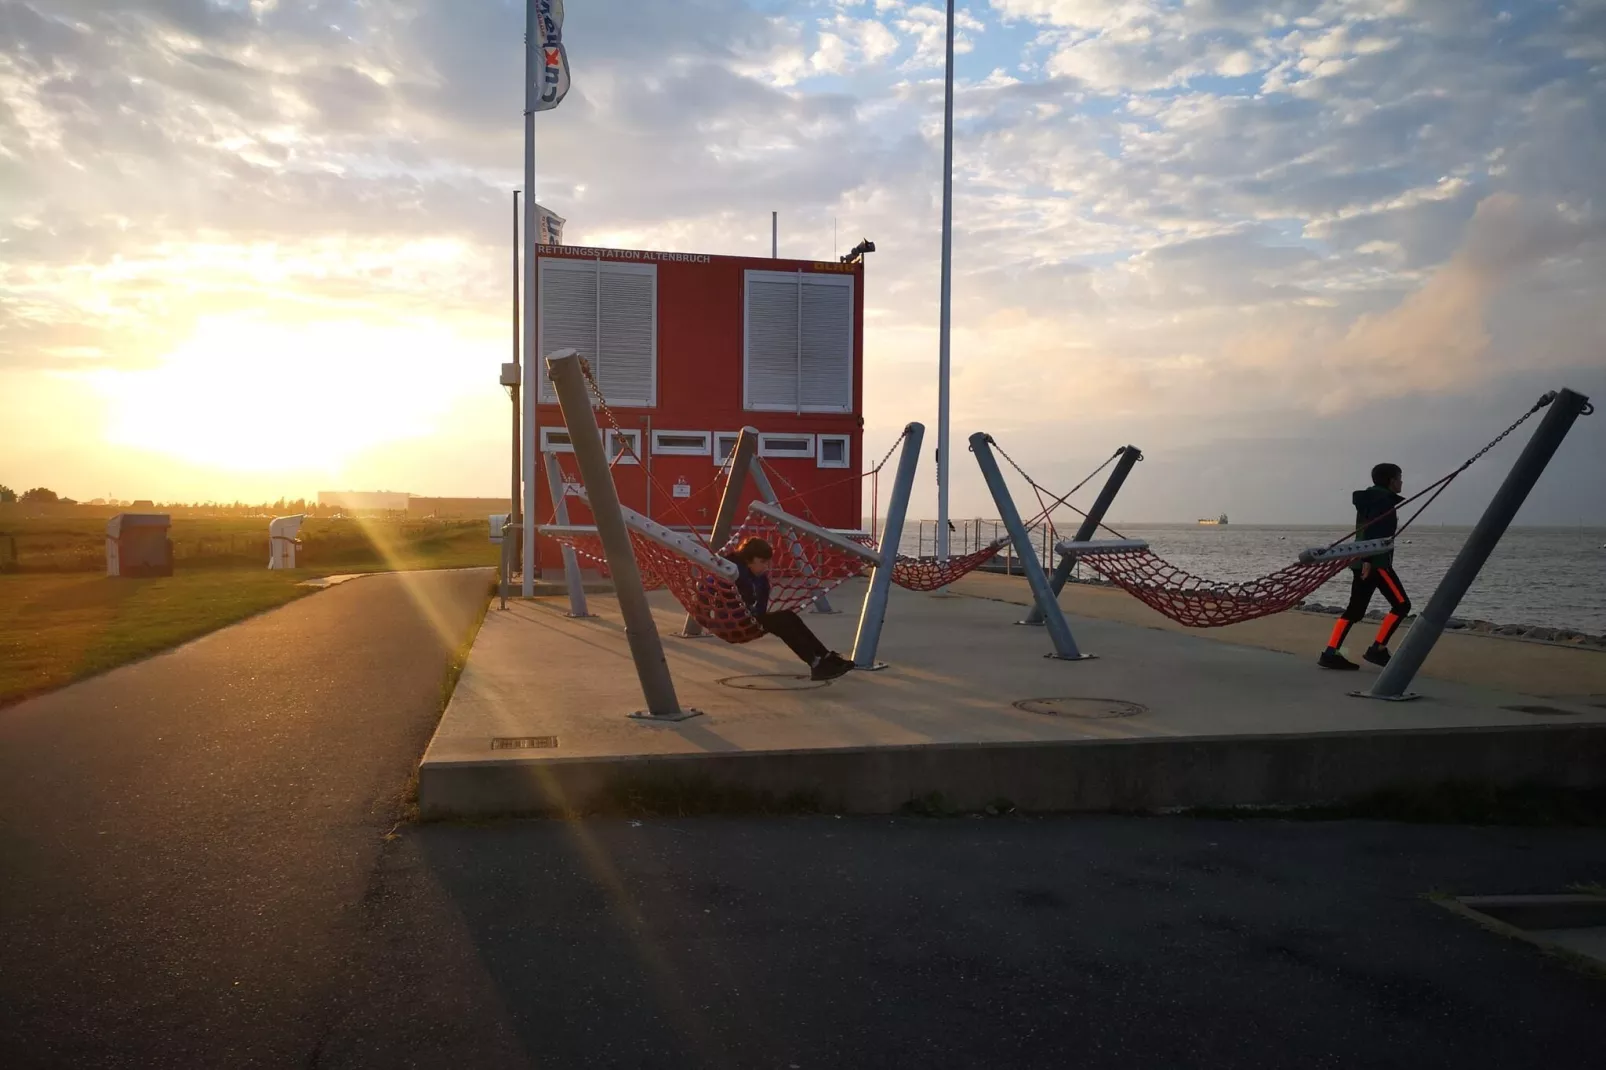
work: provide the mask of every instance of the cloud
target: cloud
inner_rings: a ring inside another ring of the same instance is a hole
[[[1475,409],[1523,374],[1536,382],[1601,363],[1606,197],[1606,68],[1598,3],[1503,7],[1483,0],[975,0],[961,5],[955,152],[955,425],[1007,430],[1061,451],[1134,436],[1179,449],[1245,428],[1333,427],[1373,406],[1378,381],[1405,406],[1453,390]],[[218,4],[205,0],[12,0],[0,25],[0,357],[13,398],[58,398],[42,384],[96,370],[163,368],[208,324],[256,314],[333,338],[329,325],[368,321],[375,332],[402,331],[426,308],[454,365],[490,367],[504,358],[508,196],[521,179],[521,5],[507,0]],[[941,149],[943,6],[911,0],[594,0],[569,6],[566,28],[575,86],[561,108],[538,117],[538,192],[579,242],[723,252],[768,251],[769,211],[780,210],[783,253],[827,258],[865,235],[878,243],[868,269],[868,431],[883,436],[934,406]],[[500,457],[488,457],[476,478],[500,490]],[[500,413],[495,393],[446,403]],[[364,475],[391,484],[376,453]]]

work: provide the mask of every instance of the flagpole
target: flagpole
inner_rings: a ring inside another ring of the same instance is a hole
[[[937,457],[937,513],[936,552],[939,560],[946,561],[949,556],[949,520],[950,349],[952,242],[953,91],[954,81],[954,38],[955,0],[948,0],[947,7],[944,118],[943,213],[942,224]]]
[[[538,19],[538,0],[526,0],[524,139],[524,191],[526,210],[523,238],[524,256],[523,389],[524,399],[523,443],[524,521],[522,535],[523,562],[522,593],[524,597],[533,597],[535,574],[539,568],[535,535],[536,519],[538,515],[536,469],[538,454],[538,405],[540,401],[540,359],[537,350],[537,322],[535,237],[537,228],[531,225],[536,206],[535,167],[535,105],[537,101]]]

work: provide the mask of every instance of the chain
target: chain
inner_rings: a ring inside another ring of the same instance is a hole
[[[1533,406],[1506,429],[1461,465],[1451,477],[1465,470],[1500,443],[1534,415],[1554,401],[1557,395],[1553,390],[1541,396]]]

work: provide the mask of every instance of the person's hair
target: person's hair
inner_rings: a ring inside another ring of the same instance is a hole
[[[1392,463],[1380,463],[1373,467],[1371,473],[1373,484],[1377,486],[1385,486],[1391,481],[1401,475],[1401,467]]]
[[[772,560],[774,555],[772,547],[766,540],[756,537],[749,537],[742,542],[735,553],[735,557],[744,564],[750,564],[755,560]]]

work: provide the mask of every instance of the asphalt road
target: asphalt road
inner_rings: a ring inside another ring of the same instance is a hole
[[[434,724],[444,663],[483,601],[484,576],[445,573],[365,579],[318,595],[141,664],[0,713],[0,1066],[488,1067],[1481,1067],[1602,1065],[1606,985],[1431,905],[1423,894],[1558,891],[1573,882],[1606,883],[1606,832],[1115,818],[883,819],[825,818],[404,826],[391,835],[403,785]]]

